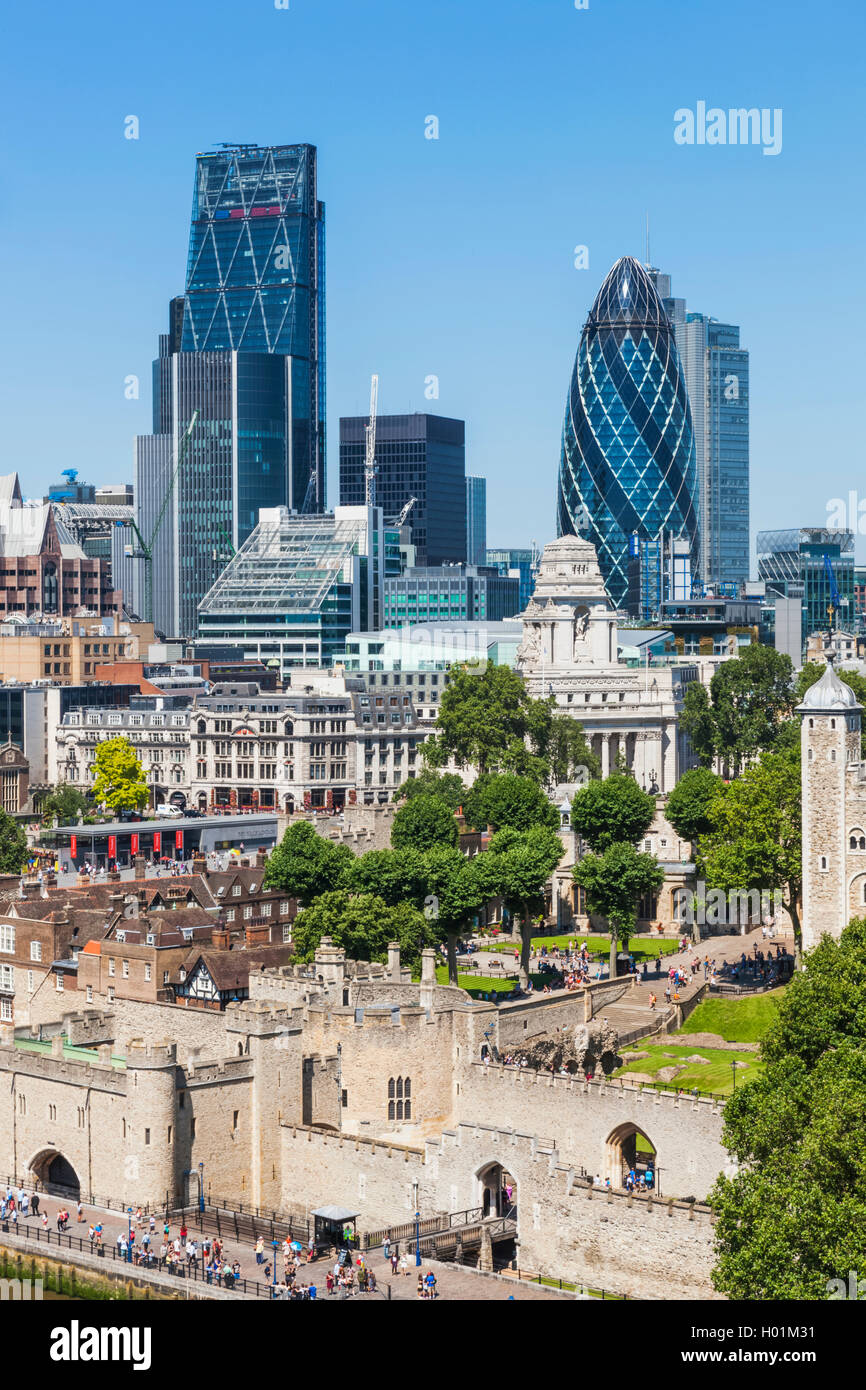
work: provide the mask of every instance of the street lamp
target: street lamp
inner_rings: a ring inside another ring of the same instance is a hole
[[[272,1299],[275,1298],[276,1273],[277,1259],[277,1254],[279,1246],[279,1242],[275,1239],[271,1241],[273,1252],[272,1283]]]
[[[735,1060],[732,1060],[730,1064],[732,1072],[732,1077],[733,1087],[734,1093],[736,1089],[736,1069],[737,1065]]]
[[[413,1188],[414,1204],[416,1208],[415,1213],[416,1235],[416,1267],[420,1268],[422,1261],[420,1247],[420,1213],[418,1209],[418,1179],[413,1180]]]
[[[204,1162],[200,1161],[198,1165],[199,1171],[199,1207],[200,1215],[204,1213],[203,1180]]]

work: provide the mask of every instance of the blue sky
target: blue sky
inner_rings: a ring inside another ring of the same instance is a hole
[[[862,130],[866,9],[856,0],[828,0],[820,6],[753,0],[592,0],[579,12],[569,0],[294,0],[282,11],[270,0],[151,0],[143,7],[92,0],[84,7],[15,6],[8,19],[0,100],[0,229],[4,250],[2,362],[3,473],[17,467],[31,496],[70,466],[95,483],[131,479],[132,435],[151,429],[150,369],[171,296],[183,289],[195,153],[225,141],[316,143],[327,218],[329,501],[335,502],[338,416],[367,410],[370,372],[379,372],[381,411],[430,410],[467,419],[467,469],[488,477],[488,543],[516,546],[553,537],[555,487],[565,398],[580,328],[600,282],[618,255],[644,253],[644,214],[650,212],[653,256],[691,307],[740,324],[752,360],[752,528],[825,522],[828,500],[866,489],[860,433],[864,314]],[[758,147],[680,147],[673,140],[675,110],[707,106],[783,108],[783,152],[767,158]],[[139,401],[124,399],[124,379],[134,373],[142,381]],[[573,247],[589,247],[589,270],[574,269]],[[140,140],[123,138],[127,115],[139,116]],[[424,382],[439,377],[439,401],[425,401]],[[439,118],[439,140],[423,137],[428,115]]]

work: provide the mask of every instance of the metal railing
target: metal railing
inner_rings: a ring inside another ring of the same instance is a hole
[[[45,1244],[49,1250],[53,1247],[81,1252],[110,1260],[114,1269],[121,1265],[130,1278],[148,1278],[154,1275],[162,1275],[205,1286],[218,1287],[250,1296],[272,1299],[274,1286],[228,1273],[221,1279],[197,1261],[180,1260],[171,1267],[153,1251],[145,1263],[132,1262],[116,1243],[100,1244],[61,1232],[56,1232],[36,1226],[23,1226],[19,1224],[12,1233],[19,1239],[34,1240],[38,1244]],[[4,1233],[8,1233],[10,1222],[4,1221],[0,1227]]]

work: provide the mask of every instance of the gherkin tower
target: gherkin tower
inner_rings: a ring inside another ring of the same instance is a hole
[[[557,534],[579,534],[594,543],[608,593],[617,608],[628,605],[630,560],[649,567],[658,562],[660,537],[687,540],[693,560],[697,557],[698,534],[696,461],[691,412],[673,329],[651,279],[636,259],[624,256],[610,270],[592,306],[580,338],[565,414],[558,491]]]

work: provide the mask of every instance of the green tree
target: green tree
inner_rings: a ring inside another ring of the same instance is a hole
[[[588,912],[605,917],[608,921],[611,935],[610,958],[610,979],[616,975],[616,957],[620,943],[626,945],[636,925],[638,900],[661,887],[664,881],[664,872],[653,855],[638,852],[629,841],[608,844],[602,852],[586,855],[572,868],[573,881],[585,889]]]
[[[546,778],[547,770],[544,760],[531,745],[531,734],[544,728],[545,723],[544,702],[531,700],[521,677],[509,667],[487,663],[481,671],[465,667],[451,672],[440,702],[435,735],[424,743],[423,755],[430,767],[442,767],[452,758],[461,766],[475,766],[481,774],[497,770],[529,775],[540,781]]]
[[[848,1279],[848,1271],[866,1269],[866,1072],[866,920],[855,919],[844,929],[839,942],[825,936],[804,962],[781,997],[777,1015],[760,1045],[765,1068],[756,1079],[739,1087],[725,1106],[723,1142],[740,1169],[719,1177],[709,1197],[716,1216],[714,1286],[730,1298],[756,1300],[823,1300],[831,1296],[828,1281]]]
[[[46,796],[42,804],[42,814],[46,823],[56,818],[60,825],[64,825],[77,823],[79,816],[84,816],[91,808],[87,799],[79,789],[67,783],[60,783]]]
[[[520,981],[524,987],[529,977],[532,915],[544,908],[544,887],[563,856],[564,847],[557,833],[548,825],[540,823],[522,831],[507,827],[492,837],[488,850],[480,856],[477,868],[479,875],[489,874],[486,884],[489,897],[501,895],[512,914],[520,921],[521,940]]]
[[[440,939],[446,941],[448,956],[449,982],[454,985],[458,984],[457,963],[457,939],[469,932],[477,915],[491,896],[491,883],[486,853],[468,858],[457,849],[441,847],[430,851],[425,856],[427,895],[424,911],[428,920]]]
[[[700,681],[696,680],[688,685],[685,692],[679,723],[681,729],[688,737],[692,748],[702,767],[707,768],[711,767],[716,755],[717,744],[715,724],[708,691]]]
[[[453,812],[447,804],[436,796],[422,795],[410,799],[394,816],[391,833],[392,848],[414,848],[423,852],[438,846],[455,847],[459,842],[459,828]]]
[[[706,768],[698,768],[685,772],[669,795],[665,808],[665,816],[680,837],[696,845],[700,835],[708,833],[712,827],[709,811],[710,804],[723,794],[725,786],[721,778]]]
[[[781,902],[791,918],[798,952],[801,941],[799,906],[802,884],[802,856],[801,775],[799,750],[764,754],[709,804],[708,813],[713,828],[698,840],[698,868],[708,887],[730,893],[779,892]]]
[[[0,810],[0,873],[17,875],[21,873],[28,856],[27,838],[24,831],[13,818]]]
[[[642,838],[652,822],[656,809],[655,798],[641,789],[630,774],[615,772],[603,780],[590,782],[578,791],[572,803],[571,826],[596,854],[601,854],[614,843],[628,842],[634,845]]]
[[[775,747],[782,724],[790,718],[794,705],[793,668],[789,656],[763,644],[754,644],[745,648],[741,656],[722,663],[710,682],[709,701],[699,693],[695,682],[687,690],[680,722],[701,761],[706,767],[716,756],[730,767],[735,775],[755,756]]]
[[[144,808],[148,803],[149,791],[141,763],[128,739],[124,737],[116,737],[97,744],[94,760],[95,776],[92,791],[94,801],[115,811]]]
[[[349,959],[386,962],[389,942],[397,940],[401,949],[401,963],[417,971],[420,967],[422,950],[435,944],[436,934],[420,909],[407,902],[391,905],[375,894],[355,895],[339,890],[323,893],[299,913],[293,926],[292,936],[295,955],[301,961],[312,961],[323,936],[330,936],[337,946],[343,948]]]
[[[548,783],[553,785],[574,782],[583,774],[587,778],[599,778],[601,774],[601,765],[586,739],[583,725],[568,714],[551,709],[549,720],[539,735],[539,752],[548,765]],[[551,706],[555,703],[551,697]]]
[[[355,857],[347,846],[337,845],[321,837],[307,821],[300,821],[289,826],[281,841],[268,858],[263,887],[276,888],[295,896],[305,907],[321,894],[340,888],[344,871],[353,864]]]
[[[355,894],[376,894],[392,907],[405,901],[421,908],[427,891],[426,870],[424,856],[419,849],[412,848],[373,850],[355,858],[345,868],[341,881],[343,887]]]
[[[559,813],[536,782],[531,779],[510,774],[487,774],[480,777],[465,795],[464,814],[468,825],[477,830],[485,830],[489,825],[496,830],[508,827],[523,831],[540,824],[555,829],[560,823]]]
[[[431,767],[425,767],[416,776],[408,778],[397,790],[393,799],[409,801],[420,795],[433,795],[447,804],[453,811],[457,811],[463,804],[466,793],[466,788],[461,777],[455,773],[441,773]]]

